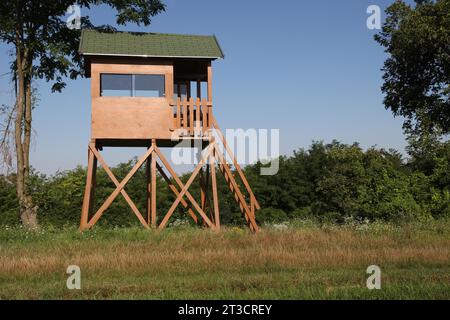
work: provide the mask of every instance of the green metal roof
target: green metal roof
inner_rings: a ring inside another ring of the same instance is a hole
[[[219,45],[215,36],[186,35],[174,34],[151,33],[131,32],[111,32],[92,30],[82,30],[79,52],[85,55],[131,56],[146,57],[160,57],[183,58],[206,58],[211,59],[224,58],[224,55]]]

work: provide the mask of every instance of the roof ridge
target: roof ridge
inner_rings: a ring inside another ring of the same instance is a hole
[[[100,30],[89,28],[85,29],[82,29],[82,33],[85,31],[90,31],[98,33],[106,33],[104,34],[113,33],[119,33],[136,34],[140,34],[153,35],[151,34],[158,35],[164,35],[183,36],[204,37],[215,37],[215,35],[213,34],[205,35],[207,34],[191,34],[171,33],[151,32],[135,31],[115,30],[110,31]]]

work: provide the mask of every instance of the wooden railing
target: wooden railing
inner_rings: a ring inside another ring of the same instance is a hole
[[[249,195],[250,199],[250,209],[254,215],[255,210],[259,210],[261,209],[260,205],[255,196],[243,172],[225,138],[215,118],[211,112],[210,117],[210,122],[212,126],[215,130],[226,151],[226,152],[232,161],[234,166],[246,189]],[[224,156],[224,161],[226,158]]]
[[[205,134],[205,132],[211,128],[212,104],[205,99],[200,100],[199,97],[195,99],[191,97],[188,101],[186,98],[182,99],[178,98],[173,106],[174,108],[174,130],[182,130],[184,135],[195,136],[201,136]]]

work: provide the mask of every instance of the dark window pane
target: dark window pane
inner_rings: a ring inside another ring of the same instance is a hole
[[[175,98],[180,97],[182,99],[187,98],[187,85],[185,84],[175,84],[174,91],[174,99],[177,99]],[[180,90],[180,92],[178,92],[178,87]]]
[[[101,96],[132,96],[132,75],[128,74],[101,74]]]
[[[165,75],[134,75],[134,96],[139,97],[165,97]]]

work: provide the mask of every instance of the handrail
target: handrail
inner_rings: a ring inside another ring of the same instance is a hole
[[[218,134],[229,156],[232,160],[235,167],[246,189],[250,196],[252,202],[253,200],[257,210],[260,210],[260,205],[251,189],[249,184],[243,173],[241,168],[228,145],[224,136],[213,114],[212,113],[210,114],[212,125],[215,127]]]
[[[171,103],[170,105],[176,108],[174,115],[174,125],[175,129],[185,129],[191,136],[199,132],[205,135],[213,127],[215,128],[217,133],[234,165],[250,197],[250,203],[258,210],[261,208],[242,170],[228,144],[212,112],[212,103],[204,99],[200,100],[199,98],[182,98],[178,97],[175,103]]]

